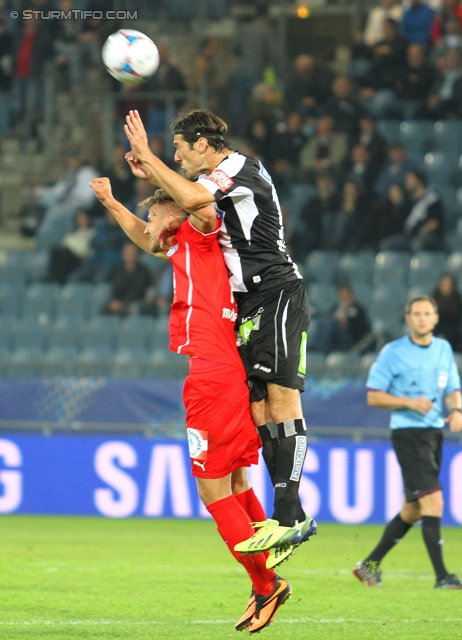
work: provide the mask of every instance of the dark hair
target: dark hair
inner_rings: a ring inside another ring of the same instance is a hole
[[[215,151],[220,152],[231,148],[231,146],[224,136],[228,130],[227,124],[220,118],[208,110],[202,109],[196,109],[184,115],[178,116],[172,123],[171,130],[174,135],[182,135],[192,148],[193,144],[201,137],[205,137],[210,145]]]
[[[409,315],[413,304],[418,302],[425,301],[430,303],[433,307],[435,313],[438,313],[438,306],[435,300],[431,296],[427,295],[419,295],[421,296],[416,296],[411,299],[406,305],[405,310],[406,315]]]

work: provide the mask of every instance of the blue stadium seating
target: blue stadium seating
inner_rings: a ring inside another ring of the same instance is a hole
[[[386,120],[382,119],[377,121],[377,128],[380,133],[384,137],[388,144],[392,144],[400,141],[400,124],[401,124],[399,120]]]
[[[117,338],[117,344],[119,349],[127,348],[132,349],[138,349],[148,351],[151,349],[152,339],[156,329],[156,325],[153,319],[148,316],[133,315],[124,320],[120,325]]]
[[[452,253],[448,256],[447,261],[445,267],[445,271],[454,275],[460,287],[462,284],[462,251],[457,251]]]
[[[355,282],[352,287],[356,298],[359,303],[367,310],[369,308],[372,301],[372,295],[373,287],[368,284]]]
[[[81,318],[77,316],[61,316],[51,325],[49,333],[48,343],[49,349],[56,348],[63,348],[78,349],[80,346],[80,337],[82,332],[84,332],[87,325],[83,322]]]
[[[441,273],[445,267],[447,259],[446,254],[442,252],[430,251],[425,252],[419,252],[414,255],[410,261],[409,284],[411,287],[418,286],[423,286],[431,290],[436,285]]]
[[[355,254],[346,254],[341,257],[339,263],[339,279],[341,283],[347,283],[354,287],[356,283],[368,284],[372,284],[372,276],[375,260],[375,253],[372,251],[362,251]]]
[[[149,377],[161,378],[171,376],[185,376],[188,372],[188,358],[183,355],[176,354],[167,349],[156,349],[151,355],[151,357],[146,366],[146,375]]]
[[[434,123],[433,130],[433,145],[435,150],[446,152],[460,153],[462,146],[462,122],[455,120],[446,120],[444,121],[439,121]]]
[[[45,279],[47,275],[48,271],[49,261],[49,252],[34,252],[29,255],[26,261],[26,266],[28,278],[31,282],[39,282]]]
[[[408,276],[410,260],[410,254],[406,252],[390,251],[384,251],[377,254],[374,267],[373,279],[374,285],[391,284],[406,284]]]
[[[20,347],[13,350],[10,354],[7,369],[9,376],[40,376],[42,372],[42,365],[44,357],[44,351],[38,347],[30,346],[32,347]]]
[[[430,185],[438,187],[439,186],[456,184],[457,180],[458,163],[459,159],[457,155],[452,152],[435,151],[425,154],[423,164],[423,168],[428,177]]]
[[[91,284],[85,283],[69,283],[62,287],[57,303],[57,309],[56,311],[57,317],[68,316],[78,317],[81,319],[87,316],[90,308],[90,302],[93,292],[93,288]]]
[[[114,357],[114,353],[111,347],[103,346],[85,347],[78,355],[75,364],[76,374],[84,376],[108,376],[111,374],[112,364]]]
[[[398,283],[394,284],[390,284],[377,286],[373,289],[370,311],[372,317],[385,317],[399,314],[403,309],[407,299],[407,288],[401,284]]]
[[[306,358],[307,377],[310,378],[315,377],[317,378],[322,376],[325,372],[326,367],[325,364],[325,356],[323,353],[314,351],[308,351]]]
[[[41,350],[45,349],[47,345],[47,341],[50,329],[50,325],[41,323],[29,317],[27,317],[22,320],[15,321],[10,328],[10,339],[12,348],[18,349],[23,348],[31,348],[36,347]]]
[[[105,349],[114,350],[116,345],[116,338],[120,321],[119,317],[107,316],[94,316],[85,326],[81,336],[81,344],[83,349]]]
[[[334,283],[339,265],[340,253],[335,251],[313,251],[308,256],[305,263],[305,278],[307,282]]]
[[[344,352],[332,352],[327,356],[325,362],[327,376],[340,377],[354,377],[358,374],[360,366],[360,357],[357,355]]]
[[[69,376],[76,375],[77,370],[76,366],[76,362],[78,355],[78,351],[75,347],[69,346],[50,346],[49,350],[44,355],[44,359],[42,365],[42,375],[49,376]]]
[[[110,283],[98,283],[100,284],[93,285],[89,307],[89,311],[91,315],[100,313],[101,308],[109,299],[112,287]]]
[[[432,147],[433,139],[433,123],[429,121],[417,120],[412,121],[403,121],[400,125],[400,141],[406,146],[410,158],[419,161]]]
[[[119,378],[124,377],[144,377],[146,366],[151,358],[151,353],[142,348],[121,348],[116,353],[113,362],[112,371],[112,375]]]
[[[16,316],[22,316],[23,302],[26,290],[25,285],[21,282],[0,283],[0,313],[5,314],[10,314]]]
[[[314,315],[319,314],[328,313],[331,309],[338,301],[337,289],[334,285],[328,284],[314,283],[308,286],[308,296],[313,316]]]
[[[28,287],[25,294],[23,308],[23,317],[35,317],[42,316],[46,319],[50,319],[54,317],[56,305],[60,290],[60,285],[48,283],[35,283]]]

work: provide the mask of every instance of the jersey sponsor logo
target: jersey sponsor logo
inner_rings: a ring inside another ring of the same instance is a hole
[[[211,174],[207,176],[207,180],[211,181],[217,185],[220,191],[224,192],[231,188],[235,181],[227,174],[223,170],[219,169],[215,169]]]
[[[190,456],[192,459],[205,461],[207,459],[208,443],[207,432],[194,429],[190,428],[187,428],[188,445]]]
[[[233,309],[223,308],[222,311],[222,318],[225,319],[231,320],[232,322],[236,322],[238,316],[237,312]]]
[[[260,370],[264,372],[265,373],[271,373],[271,368],[264,366],[258,363],[254,365],[254,369]]]
[[[179,243],[177,243],[170,248],[167,253],[167,256],[170,257],[176,253],[176,252],[179,248]]]

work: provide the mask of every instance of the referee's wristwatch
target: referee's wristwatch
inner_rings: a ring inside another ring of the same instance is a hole
[[[451,413],[455,411],[462,413],[462,408],[457,407],[452,409],[451,409],[450,413]]]

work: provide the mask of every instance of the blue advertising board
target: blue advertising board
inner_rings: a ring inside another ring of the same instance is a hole
[[[132,517],[209,517],[198,498],[195,483],[190,474],[190,463],[186,441],[150,439],[136,436],[131,437],[83,435],[36,435],[9,433],[0,435],[0,513],[95,515],[115,518]],[[300,490],[304,508],[311,515],[324,522],[356,523],[383,523],[398,513],[402,500],[401,476],[394,453],[389,443],[354,443],[338,440],[310,444],[304,467]],[[456,443],[448,442],[445,447],[441,477],[445,490],[445,511],[443,523],[453,525],[462,525],[462,450]],[[272,488],[262,463],[250,469],[251,481],[266,510],[271,512]]]

